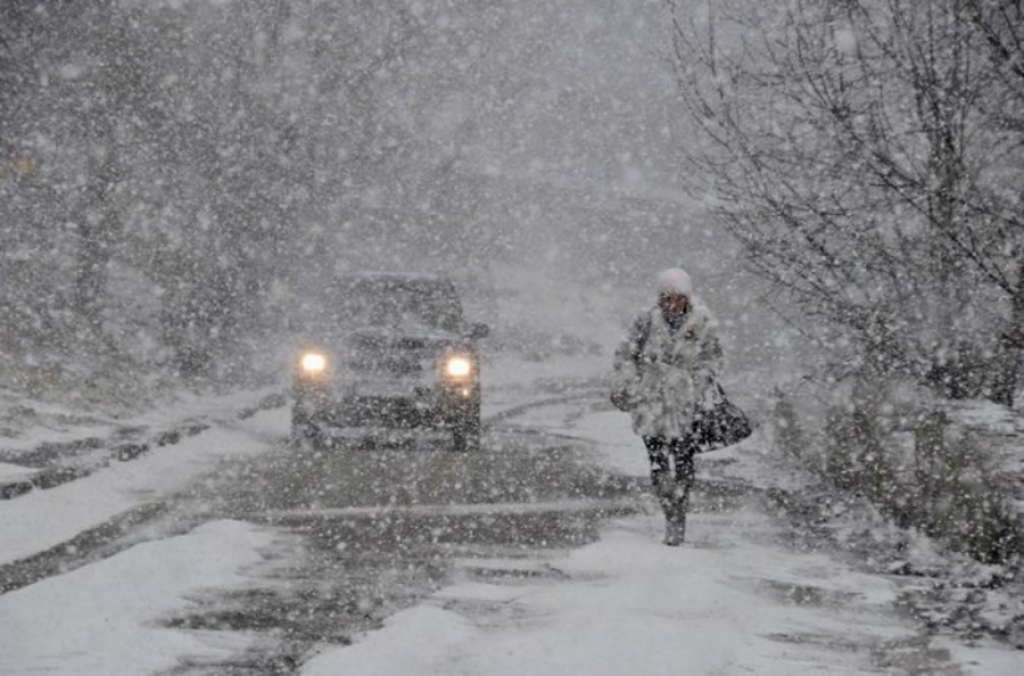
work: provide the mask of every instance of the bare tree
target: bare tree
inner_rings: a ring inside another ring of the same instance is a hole
[[[902,373],[933,384],[954,397],[980,393],[998,369],[989,355],[1001,348],[992,335],[1013,335],[1013,307],[1020,283],[1021,222],[1005,206],[1012,198],[1003,179],[1021,165],[1004,149],[1005,134],[993,124],[983,103],[1000,88],[981,57],[983,41],[964,0],[800,0],[775,9],[742,0],[715,3],[702,18],[687,17],[670,1],[680,95],[706,142],[690,152],[698,184],[715,217],[743,241],[754,269],[796,300],[845,367],[885,374]],[[1009,402],[1005,389],[986,394]]]
[[[982,101],[990,126],[1000,130],[1016,168],[1021,166],[1021,153],[1024,148],[1024,5],[1018,0],[966,0],[964,4],[971,22],[981,35],[994,82],[998,85]],[[1013,253],[1017,261],[1015,286],[1010,294],[1009,325],[1000,333],[1000,354],[997,362],[999,375],[994,384],[994,397],[997,401],[1010,402],[1019,387],[1024,353],[1024,245],[1018,236]],[[1003,218],[1020,228],[1024,218],[1019,198],[1019,172],[1012,169],[1003,176],[1005,192],[1012,198],[996,202],[988,208],[1003,213]]]

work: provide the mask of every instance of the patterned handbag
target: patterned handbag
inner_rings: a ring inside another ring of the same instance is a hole
[[[733,445],[749,437],[754,432],[751,420],[738,406],[728,399],[721,385],[716,380],[714,384],[716,400],[711,409],[699,410],[691,429],[691,433],[699,448],[700,453],[711,451]]]

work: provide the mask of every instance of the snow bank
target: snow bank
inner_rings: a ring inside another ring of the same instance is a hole
[[[278,409],[260,413],[237,425],[236,429],[215,428],[125,463],[115,463],[92,475],[46,491],[35,491],[14,500],[0,502],[0,564],[11,562],[51,548],[130,509],[159,500],[185,487],[200,476],[213,470],[219,462],[227,458],[264,453],[272,448],[273,439],[266,436],[272,429],[283,435],[288,431],[287,410]]]
[[[224,394],[198,394],[184,390],[179,390],[157,402],[147,411],[130,415],[110,415],[94,411],[71,408],[31,398],[0,388],[0,458],[15,458],[44,444],[68,444],[92,437],[103,439],[117,437],[119,430],[157,430],[172,429],[189,420],[234,420],[240,410],[279,392],[281,388],[275,387]]]
[[[414,674],[435,673],[427,665],[442,665],[450,652],[473,640],[478,634],[469,621],[457,614],[430,606],[419,606],[397,613],[386,621],[384,630],[368,635],[362,642],[342,651],[332,650],[307,662],[302,671],[303,676],[336,676],[340,674],[359,674],[363,676],[410,676]]]
[[[165,629],[154,624],[161,616],[188,606],[187,596],[203,588],[242,584],[247,580],[239,571],[262,560],[258,550],[271,542],[272,535],[253,526],[232,520],[207,523],[189,534],[137,546],[108,559],[38,583],[0,597],[0,670],[7,676],[43,673],[76,676],[126,676],[148,674],[177,667],[179,657],[228,657],[244,647],[249,639],[239,634],[228,636]]]

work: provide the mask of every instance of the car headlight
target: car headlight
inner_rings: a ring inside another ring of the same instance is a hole
[[[462,378],[469,376],[472,371],[472,364],[469,359],[462,357],[453,357],[449,358],[445,366],[445,372],[449,377]]]
[[[319,353],[313,352],[307,352],[301,356],[300,365],[303,372],[308,375],[318,375],[326,369],[327,361],[325,356]]]

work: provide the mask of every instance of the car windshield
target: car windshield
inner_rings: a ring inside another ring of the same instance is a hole
[[[460,330],[462,323],[461,306],[452,286],[444,281],[410,279],[343,279],[333,289],[330,312],[331,320],[341,326],[356,327],[411,328],[428,328],[451,332]]]

